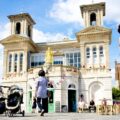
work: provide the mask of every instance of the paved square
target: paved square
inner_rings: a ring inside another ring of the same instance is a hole
[[[46,113],[44,117],[41,117],[40,114],[26,114],[25,117],[21,117],[23,116],[19,114],[15,115],[13,116],[15,117],[7,117],[4,115],[0,115],[0,120],[12,120],[10,119],[15,120],[19,120],[17,119],[22,120],[120,120],[120,115],[98,115],[95,113]]]

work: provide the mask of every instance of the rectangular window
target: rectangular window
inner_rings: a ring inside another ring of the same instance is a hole
[[[79,68],[80,66],[80,52],[73,52],[71,53],[66,53],[65,58],[66,56],[66,65],[77,67]]]

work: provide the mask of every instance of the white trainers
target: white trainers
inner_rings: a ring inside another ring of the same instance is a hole
[[[42,110],[40,116],[44,116],[44,110]]]

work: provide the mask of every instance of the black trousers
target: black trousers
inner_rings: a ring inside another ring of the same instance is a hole
[[[39,108],[42,112],[43,109],[45,112],[48,112],[48,98],[37,98],[37,104]]]

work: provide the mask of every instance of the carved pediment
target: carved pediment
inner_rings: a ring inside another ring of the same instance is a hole
[[[79,31],[81,32],[76,33],[77,36],[87,34],[94,34],[97,33],[95,34],[99,33],[98,34],[102,33],[111,32],[111,30],[100,26],[91,26],[87,28],[84,28],[86,29]]]
[[[31,49],[31,51],[35,51],[33,50],[38,51],[39,46],[38,48],[37,44],[33,43],[35,42],[30,39],[30,38],[23,36],[18,35],[14,34],[16,35],[11,35],[7,37],[6,38],[1,40],[0,43],[1,44],[4,46],[9,45],[7,44],[11,45],[11,49],[12,48],[14,47],[15,49],[17,45],[17,48],[20,44],[20,46],[23,45],[22,47],[25,46],[23,47],[27,47]]]
[[[12,43],[16,42],[20,42],[21,40],[21,42],[27,40],[29,40],[29,38],[18,35],[12,35],[8,36],[8,37],[1,40],[0,43],[3,44]]]

